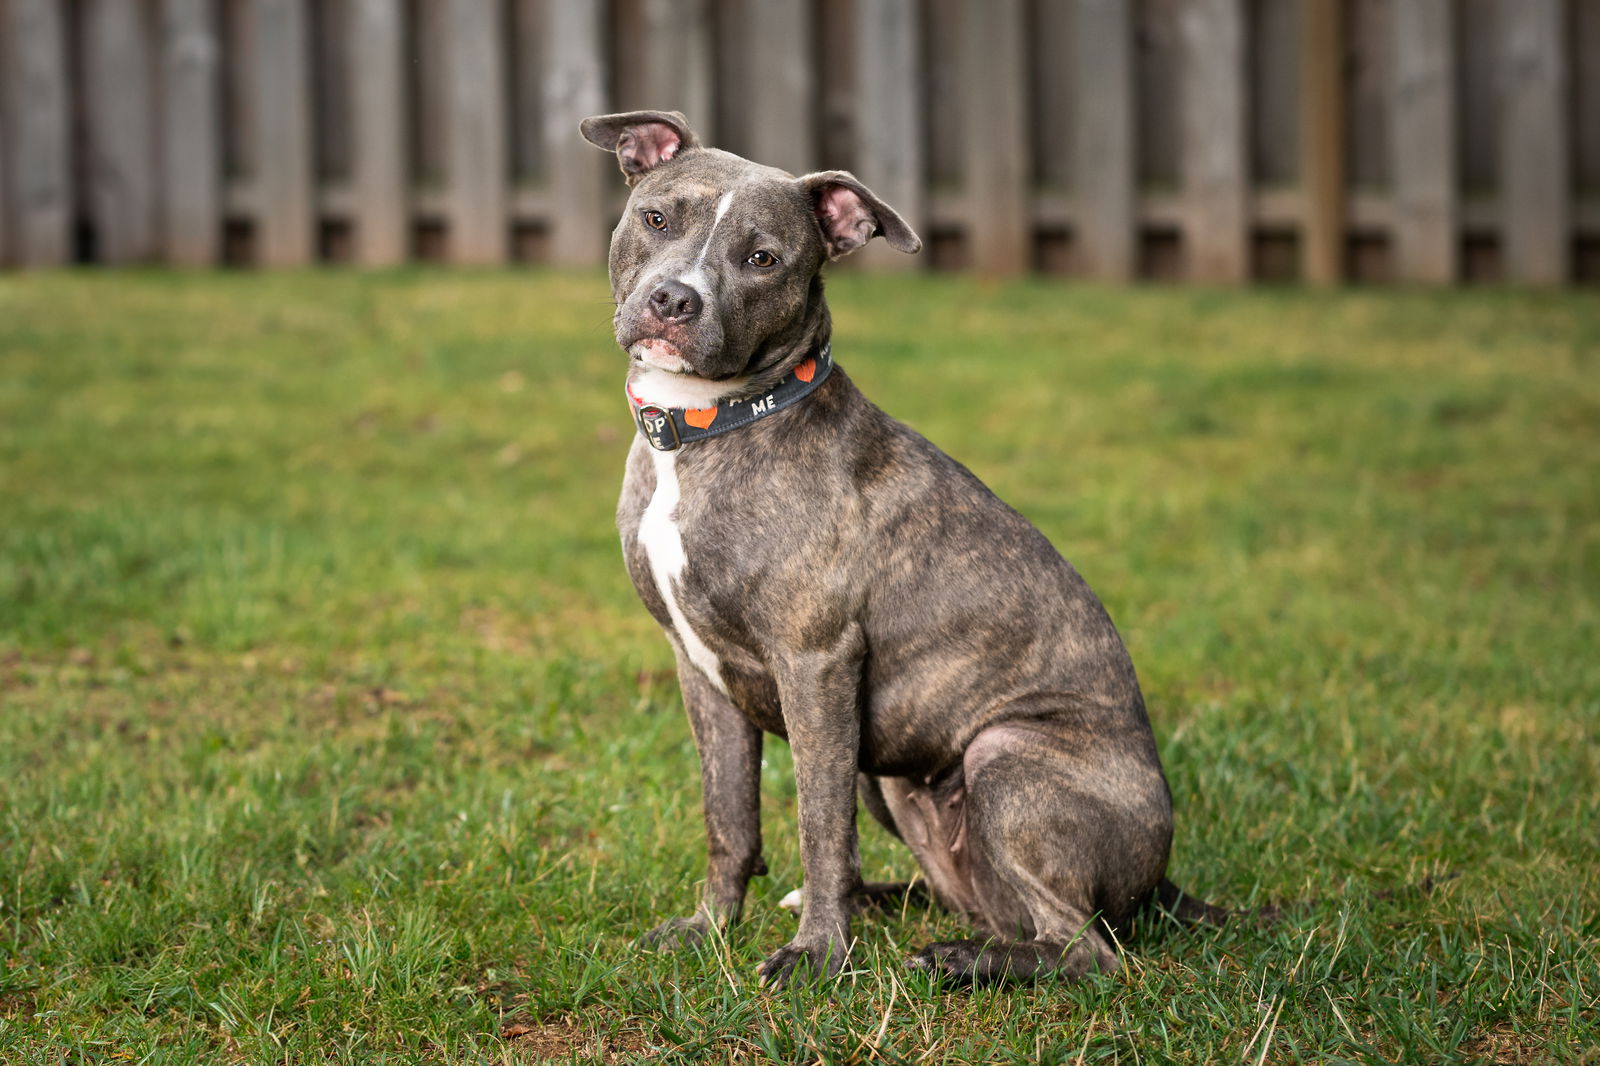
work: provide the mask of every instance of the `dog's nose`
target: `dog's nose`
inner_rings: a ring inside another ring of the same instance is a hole
[[[679,281],[671,280],[662,283],[655,288],[649,299],[650,308],[656,317],[666,323],[685,323],[694,319],[702,310],[702,299],[695,289]]]

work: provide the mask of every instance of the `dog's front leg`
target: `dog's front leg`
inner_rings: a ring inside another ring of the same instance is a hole
[[[700,758],[708,849],[707,876],[700,906],[693,916],[672,919],[643,936],[643,945],[662,948],[701,942],[712,927],[722,929],[739,919],[750,877],[766,872],[761,853],[761,834],[759,812],[759,785],[762,733],[715,688],[681,651],[677,658],[680,685]]]
[[[775,667],[784,721],[793,753],[798,801],[798,824],[805,889],[800,926],[793,940],[768,958],[758,970],[762,981],[781,987],[791,980],[832,976],[842,968],[851,942],[851,894],[860,883],[855,817],[860,724],[857,703],[861,664],[860,634],[851,631],[828,649],[788,655]]]

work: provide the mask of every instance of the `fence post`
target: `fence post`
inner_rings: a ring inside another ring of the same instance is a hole
[[[1507,279],[1520,283],[1551,285],[1565,282],[1568,273],[1571,207],[1565,112],[1567,88],[1564,5],[1560,0],[1502,0],[1501,17],[1505,32],[1504,106],[1502,120],[1503,237]]]
[[[1342,279],[1344,254],[1343,47],[1342,6],[1340,0],[1302,0],[1300,33],[1301,123],[1300,175],[1305,207],[1302,234],[1303,279],[1313,285],[1334,285]]]
[[[72,173],[71,128],[64,14],[62,0],[11,0],[0,6],[0,16],[7,20],[0,28],[0,78],[6,110],[3,126],[9,141],[7,185],[12,209],[8,225],[16,263],[24,267],[57,267],[71,259]]]
[[[505,261],[509,245],[507,197],[506,89],[501,45],[504,30],[497,5],[479,0],[448,0],[446,27],[448,119],[449,257],[456,264],[491,264]]]
[[[222,161],[218,135],[220,42],[212,6],[205,0],[163,0],[161,11],[160,60],[161,161],[159,170],[162,194],[161,241],[164,261],[171,265],[202,267],[216,263],[220,238],[220,194]]]
[[[918,105],[921,76],[919,45],[921,27],[916,0],[856,0],[857,80],[856,165],[859,177],[891,206],[926,240],[925,153],[921,110]],[[914,269],[920,265],[919,258],[894,251],[882,242],[873,242],[856,255],[868,270]]]
[[[118,0],[93,0],[81,7],[84,39],[84,113],[88,148],[85,168],[88,208],[93,221],[98,261],[116,266],[149,259],[155,251],[156,194],[153,149],[155,129],[150,79],[151,71],[150,39],[145,5]]]
[[[1246,69],[1245,24],[1241,0],[1192,0],[1179,10],[1183,63],[1182,170],[1185,199],[1184,226],[1189,278],[1202,282],[1236,284],[1249,279],[1248,199],[1250,180],[1247,152],[1245,85]]]
[[[719,130],[712,92],[712,16],[709,0],[642,0],[640,35],[638,101],[620,101],[622,107],[679,111],[684,113],[704,143],[715,144]]]
[[[9,165],[7,131],[9,123],[5,105],[7,93],[4,78],[0,76],[0,270],[11,265],[9,250]],[[0,0],[0,35],[8,31],[4,17],[4,0]],[[0,61],[10,62],[3,43],[3,36],[0,36]]]
[[[406,83],[403,73],[405,32],[401,0],[353,0],[350,10],[348,85],[352,104],[353,148],[352,172],[355,262],[372,267],[397,264],[407,258],[409,241],[408,190],[409,161],[405,149],[405,115]]]
[[[545,0],[543,43],[543,111],[541,118],[551,195],[559,198],[550,215],[551,261],[564,266],[591,267],[606,262],[606,190],[611,184],[605,177],[612,163],[579,136],[578,123],[585,117],[606,111],[603,28],[598,7],[587,0]]]
[[[310,118],[310,70],[305,0],[253,0],[255,55],[256,182],[258,191],[257,258],[264,266],[290,266],[307,264],[313,257],[314,218]]]
[[[1135,277],[1137,184],[1134,91],[1133,14],[1131,0],[1076,0],[1078,23],[1074,37],[1076,78],[1073,95],[1078,111],[1073,131],[1074,211],[1076,236],[1087,277],[1103,282],[1125,282]]]
[[[1453,0],[1408,0],[1393,7],[1395,62],[1390,105],[1394,171],[1396,275],[1400,280],[1444,285],[1456,280],[1458,251]]]
[[[750,75],[737,90],[747,98],[748,113],[754,118],[744,132],[751,159],[801,175],[816,166],[816,133],[814,105],[812,14],[809,5],[788,0],[741,0],[747,5],[746,24],[749,30],[742,66]]]
[[[963,28],[961,54],[965,77],[963,195],[971,266],[982,275],[1020,274],[1030,268],[1030,170],[1026,145],[1024,6],[1021,0],[967,0],[962,6]]]

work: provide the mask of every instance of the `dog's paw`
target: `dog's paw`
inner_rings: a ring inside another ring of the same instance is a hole
[[[703,943],[710,934],[711,926],[709,920],[703,915],[675,918],[661,924],[641,936],[636,943],[639,948],[651,951],[668,951],[696,947]]]
[[[908,968],[928,972],[947,983],[983,985],[1035,980],[1050,975],[1067,979],[1077,979],[1096,972],[1114,972],[1118,966],[1116,957],[1103,945],[1082,939],[1065,944],[1039,941],[1013,942],[974,939],[932,943],[906,961]]]
[[[988,948],[987,942],[972,940],[961,940],[929,944],[906,961],[906,966],[911,969],[928,972],[943,980],[954,983],[969,983],[973,981],[980,962]]]
[[[780,989],[792,983],[810,983],[833,977],[843,968],[848,949],[841,941],[831,940],[819,946],[805,946],[792,942],[772,954],[758,969],[759,982],[764,987]]]

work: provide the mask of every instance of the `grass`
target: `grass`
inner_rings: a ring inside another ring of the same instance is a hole
[[[775,901],[800,882],[787,749],[771,741],[764,790],[770,876],[757,880],[745,924],[700,954],[639,956],[632,937],[693,904],[703,863],[696,760],[662,640],[626,583],[610,520],[629,432],[600,278],[546,274],[111,274],[0,277],[0,1062],[13,1063],[704,1061],[834,1062],[1593,1061],[1600,1042],[1600,490],[1600,304],[1589,294],[1136,290],[841,276],[832,286],[838,358],[875,399],[965,462],[1048,533],[1106,599],[1138,663],[1178,806],[1173,878],[1226,905],[1303,901],[1273,929],[1156,930],[1130,945],[1125,976],[1012,990],[943,992],[899,965],[920,944],[961,934],[952,917],[918,910],[861,922],[854,969],[826,991],[760,992],[753,969],[793,928]],[[875,826],[862,829],[868,876],[908,877],[911,860]],[[1406,888],[1450,874],[1431,895]]]

